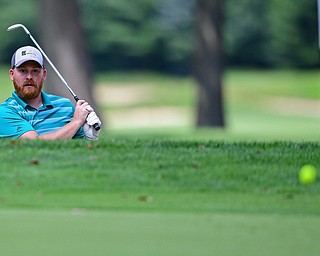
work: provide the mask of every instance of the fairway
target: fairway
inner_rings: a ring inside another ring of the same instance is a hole
[[[78,209],[68,211],[30,210],[4,210],[0,211],[1,237],[0,247],[3,255],[17,256],[22,255],[40,256],[69,255],[69,256],[86,255],[102,256],[107,255],[152,255],[156,256],[169,255],[175,256],[180,255],[190,256],[197,255],[218,255],[222,256],[235,255],[241,256],[266,255],[282,256],[319,255],[320,246],[318,242],[320,222],[319,216],[304,216],[226,213],[204,213],[200,214],[188,213],[139,212],[105,211],[82,211]]]
[[[128,72],[128,73],[113,73],[97,75],[94,95],[102,109],[108,124],[107,131],[113,136],[156,137],[168,137],[178,139],[190,138],[201,139],[218,139],[232,141],[246,141],[295,140],[319,141],[320,137],[320,100],[319,80],[320,74],[318,70],[227,70],[224,79],[223,89],[224,93],[225,117],[226,129],[205,129],[201,132],[195,128],[196,119],[197,91],[197,82],[191,77],[179,77],[157,74]]]

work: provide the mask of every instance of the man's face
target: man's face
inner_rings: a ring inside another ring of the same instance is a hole
[[[24,100],[26,101],[37,98],[39,95],[43,86],[46,76],[46,70],[41,67],[37,62],[33,61],[28,61],[17,67],[13,68],[15,69],[10,69],[10,78],[13,82],[16,93]]]

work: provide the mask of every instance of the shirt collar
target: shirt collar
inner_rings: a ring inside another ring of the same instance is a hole
[[[49,97],[48,94],[44,93],[46,92],[41,91],[43,103],[43,106],[47,107],[51,107],[53,106]]]
[[[51,107],[53,106],[49,97],[45,92],[41,91],[42,100],[43,102],[43,106],[44,108]],[[15,91],[13,91],[12,95],[13,97],[19,104],[20,105],[24,108],[31,105],[28,104],[23,100],[19,97]]]

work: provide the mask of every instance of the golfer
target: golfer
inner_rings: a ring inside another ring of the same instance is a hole
[[[101,126],[101,122],[89,104],[83,100],[79,100],[74,107],[69,99],[58,96],[45,93],[42,88],[46,78],[47,72],[44,66],[43,57],[39,50],[30,46],[25,46],[18,49],[13,55],[11,61],[10,78],[13,82],[14,88],[13,95],[0,105],[0,138],[23,139],[40,139],[49,140],[79,138],[85,138],[97,140],[100,132],[95,130],[92,125],[98,122]]]

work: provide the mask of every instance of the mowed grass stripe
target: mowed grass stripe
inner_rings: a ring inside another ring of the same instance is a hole
[[[108,192],[102,193],[52,193],[32,192],[28,193],[3,194],[1,200],[1,209],[39,209],[67,210],[78,209],[81,211],[97,210],[102,211],[118,211],[153,212],[202,213],[233,213],[256,214],[266,214],[320,216],[320,194],[313,195],[305,193],[301,195],[287,193],[279,194],[243,193],[239,192],[193,193],[188,192],[182,193],[136,193],[124,192],[112,193]]]
[[[319,216],[286,216],[273,214],[269,215],[261,214],[218,214],[161,213],[102,211],[91,211],[77,212],[73,211],[23,210],[1,210],[0,214],[1,230],[1,250],[4,255],[31,255],[35,256],[46,255],[93,255],[97,256],[108,255],[179,255],[236,255],[240,256],[261,255],[289,256],[302,255],[318,255],[320,247],[318,242],[320,221]]]

